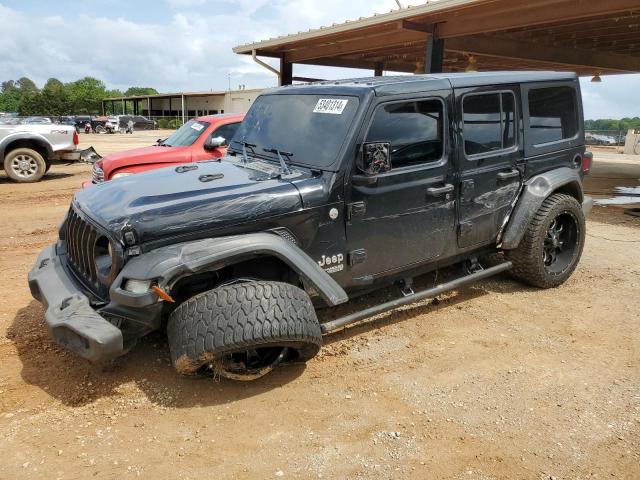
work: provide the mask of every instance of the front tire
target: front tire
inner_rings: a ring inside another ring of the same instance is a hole
[[[222,286],[197,295],[184,302],[170,315],[167,328],[168,339],[173,365],[179,373],[189,375],[210,375],[245,381],[260,378],[275,369],[281,361],[292,356],[297,360],[305,361],[316,355],[322,344],[321,330],[312,304],[306,292],[290,284],[275,282],[258,281]]]
[[[519,245],[516,249],[505,252],[507,259],[513,262],[512,275],[517,279],[530,285],[542,288],[549,288],[561,285],[569,278],[577,266],[584,247],[586,228],[585,219],[581,206],[575,198],[565,194],[553,194],[545,200],[532,219]]]
[[[13,181],[21,183],[31,183],[39,181],[44,175],[47,169],[47,165],[41,154],[34,150],[29,148],[18,148],[6,154],[3,165],[6,173]]]

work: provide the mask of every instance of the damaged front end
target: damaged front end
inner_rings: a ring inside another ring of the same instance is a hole
[[[58,242],[42,251],[29,274],[29,284],[32,295],[45,306],[45,321],[53,338],[59,344],[93,362],[108,360],[126,353],[135,343],[138,338],[158,328],[164,301],[152,290],[129,292],[117,282],[125,261],[125,251],[121,241],[95,223],[73,203],[60,229]]]
[[[101,159],[102,157],[93,147],[89,147],[79,152],[80,161],[86,163],[93,164],[97,161]]]

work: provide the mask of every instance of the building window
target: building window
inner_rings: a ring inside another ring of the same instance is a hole
[[[515,143],[515,99],[513,93],[509,92],[491,93],[465,96],[463,102],[463,132],[465,151],[466,155],[475,155],[495,152],[513,147]]]
[[[529,142],[534,145],[556,142],[574,137],[578,132],[577,109],[575,93],[574,89],[570,87],[551,87],[547,88],[531,89],[528,94],[529,110]]]
[[[391,168],[396,168],[426,163],[440,160],[443,155],[444,137],[443,133],[444,107],[441,100],[424,100],[385,104],[378,107],[366,138],[366,142],[390,142]]]

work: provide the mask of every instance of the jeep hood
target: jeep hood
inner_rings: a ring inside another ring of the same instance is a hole
[[[185,164],[181,166],[164,168],[99,184],[76,193],[73,204],[93,220],[120,239],[123,225],[129,225],[134,228],[139,242],[143,243],[163,237],[205,235],[215,234],[216,229],[292,212],[302,207],[301,197],[297,188],[289,182],[260,171],[253,170],[225,160]]]
[[[103,157],[102,161],[103,169],[106,175],[109,175],[112,170],[127,166],[162,163],[174,163],[182,158],[184,151],[191,147],[163,147],[154,145],[110,154]]]

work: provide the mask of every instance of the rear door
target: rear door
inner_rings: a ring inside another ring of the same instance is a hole
[[[423,263],[441,256],[450,244],[455,242],[455,188],[452,177],[452,167],[449,154],[448,104],[451,92],[434,92],[427,98],[388,101],[377,105],[363,142],[381,142],[390,144],[391,170],[376,175],[374,183],[361,185],[351,184],[348,208],[347,237],[350,252],[348,258],[354,283],[364,282],[402,270],[411,265]]]
[[[522,157],[521,123],[520,92],[518,86],[491,88],[486,87],[459,89],[455,91],[457,110],[462,128],[459,133],[458,150],[457,154],[460,174],[459,193],[459,222],[457,239],[459,247],[465,249],[495,242],[498,234],[505,222],[519,191],[522,182],[521,165],[519,161]]]

